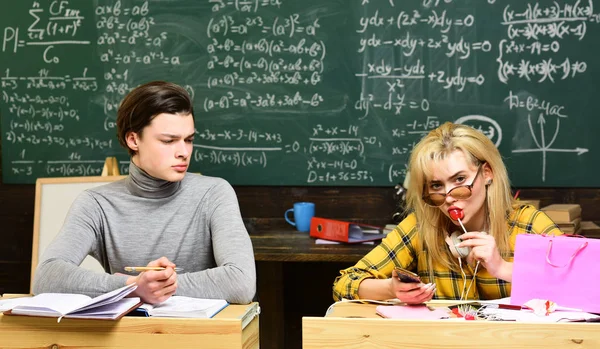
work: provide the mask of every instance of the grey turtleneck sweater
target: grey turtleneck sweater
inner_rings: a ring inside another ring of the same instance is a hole
[[[163,256],[185,270],[178,274],[178,288],[175,294],[189,297],[225,299],[231,303],[249,303],[256,292],[256,276],[252,245],[242,220],[236,196],[232,187],[223,179],[187,173],[181,182],[169,182],[151,177],[131,162],[129,176],[125,179],[85,191],[75,200],[57,237],[44,252],[35,273],[33,292],[77,293],[96,296],[124,286],[128,276],[111,274],[124,272],[124,266],[145,266],[149,262]],[[88,254],[100,261],[107,273],[99,273],[78,267]]]

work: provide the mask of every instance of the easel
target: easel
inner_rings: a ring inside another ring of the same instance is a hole
[[[119,176],[120,174],[118,163],[116,157],[107,157],[105,161],[101,175],[102,176]]]

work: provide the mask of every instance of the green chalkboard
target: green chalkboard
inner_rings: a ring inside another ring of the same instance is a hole
[[[453,0],[302,0],[43,1],[21,0],[4,4],[0,16],[3,29],[0,79],[3,182],[8,183],[33,183],[37,177],[98,175],[107,156],[117,156],[123,174],[127,171],[128,157],[115,139],[115,113],[123,96],[135,86],[153,80],[169,80],[184,86],[194,97],[197,133],[190,170],[224,178],[237,185],[293,185],[388,186],[403,181],[410,150],[421,137],[444,121],[455,121],[480,129],[496,143],[505,159],[513,185],[520,187],[597,187],[600,183],[595,157],[600,149],[600,119],[594,116],[596,99],[600,96],[599,17],[592,1]]]

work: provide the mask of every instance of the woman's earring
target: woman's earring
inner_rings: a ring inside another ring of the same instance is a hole
[[[492,184],[492,179],[488,179],[486,182],[487,187],[488,186]]]

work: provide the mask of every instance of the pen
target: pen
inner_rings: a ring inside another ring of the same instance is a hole
[[[501,309],[518,310],[522,310],[523,308],[522,306],[518,305],[501,304],[497,304],[487,303],[484,305],[489,308]]]
[[[125,271],[134,272],[153,271],[159,271],[167,269],[164,267],[125,267],[124,269]],[[177,272],[179,272],[183,271],[183,268],[179,268],[177,267],[173,269]]]
[[[571,322],[592,322],[597,323],[595,322],[600,322],[600,317],[595,317],[597,318],[578,319],[574,320],[567,320]]]

